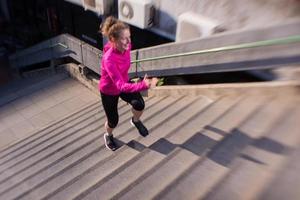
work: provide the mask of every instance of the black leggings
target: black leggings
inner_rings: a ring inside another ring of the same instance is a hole
[[[102,105],[103,105],[106,116],[107,117],[108,125],[110,128],[114,128],[117,126],[119,118],[118,113],[118,100],[120,96],[122,100],[123,100],[131,105],[134,109],[138,111],[142,111],[145,107],[145,104],[143,99],[140,93],[139,92],[135,93],[122,93],[119,95],[107,95],[100,92],[102,101]]]

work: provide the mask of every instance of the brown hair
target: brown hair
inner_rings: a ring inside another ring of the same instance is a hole
[[[104,22],[100,25],[100,32],[110,40],[114,39],[118,39],[122,30],[127,29],[129,29],[129,26],[121,21],[112,16],[106,18]]]

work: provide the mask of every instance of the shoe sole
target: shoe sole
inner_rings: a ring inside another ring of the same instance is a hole
[[[134,127],[136,128],[136,126],[134,125],[132,120],[130,120],[130,124]]]

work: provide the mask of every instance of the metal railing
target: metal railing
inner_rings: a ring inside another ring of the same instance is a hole
[[[45,50],[54,48],[58,46],[60,46],[66,49],[68,49],[70,48],[66,45],[62,43],[57,43],[52,45],[51,45],[43,48],[32,51],[26,54],[27,55],[35,54],[35,53]]]
[[[214,44],[214,38],[202,41],[201,39],[190,42],[176,43],[172,43],[165,45],[151,48],[135,50],[131,52],[134,59],[130,62],[135,65],[135,73],[132,67],[131,75],[139,73],[148,73],[150,70],[155,76],[164,75],[162,76],[169,75],[196,73],[204,73],[220,71],[232,70],[236,71],[258,69],[249,65],[247,69],[237,65],[223,68],[219,65],[228,61],[226,58],[227,54],[219,56],[219,60],[216,61],[215,57],[207,62],[202,62],[202,60],[197,57],[193,57],[193,59],[178,59],[174,60],[174,64],[168,61],[165,63],[163,60],[167,59],[207,54],[219,52],[229,52],[229,51],[263,47],[279,45],[283,45],[283,51],[276,52],[279,60],[278,53],[290,51],[284,45],[298,43],[294,47],[294,53],[288,55],[295,55],[300,57],[300,52],[295,54],[295,49],[300,41],[299,29],[296,29],[291,36],[283,37],[290,34],[288,33],[278,34],[277,39],[262,40],[254,42],[249,42],[240,44],[230,45],[214,48],[207,48],[203,50],[197,50],[180,53],[175,53],[167,55],[150,57],[153,52],[157,55],[164,52],[177,51],[181,49],[186,49],[184,45],[191,45],[191,48],[197,49],[197,44],[202,45],[203,43],[207,45],[212,46],[210,43]],[[29,64],[33,64],[43,59],[48,59],[49,60],[67,56],[71,57],[97,73],[100,73],[100,64],[102,53],[99,49],[93,47],[68,34],[64,34],[57,37],[58,40],[66,41],[64,42],[59,42],[49,46],[35,50],[22,52],[14,56],[13,61],[16,67],[23,67]],[[44,52],[40,52],[46,49],[58,47],[59,46],[65,49],[64,51],[60,51],[54,55],[54,51]],[[253,37],[264,38],[268,38],[271,31],[267,32],[259,32]],[[28,56],[38,52],[41,53],[41,57],[28,62]],[[248,59],[247,55],[238,58],[241,60],[235,60],[235,54],[229,62],[239,62],[243,59]],[[241,36],[245,33],[241,32],[237,40],[248,40],[247,37]],[[217,36],[218,40],[225,38],[222,36]],[[266,57],[260,55],[259,59],[265,59]],[[265,48],[258,50],[259,53],[264,51]],[[160,62],[146,63],[149,61],[159,61]],[[278,66],[266,66],[269,68],[274,68]],[[56,39],[50,39],[50,43],[55,41]],[[146,64],[142,67],[140,66],[141,62]],[[143,71],[137,72],[138,67]],[[294,23],[292,27],[298,27]],[[231,40],[230,43],[235,42],[235,40]],[[250,61],[255,58],[256,57],[251,57]],[[233,35],[234,39],[237,35]],[[251,38],[253,36],[248,34]],[[37,49],[38,46],[34,47]]]
[[[70,48],[66,45],[62,43],[56,43],[56,44],[49,46],[49,48],[53,48],[57,46],[60,46],[66,49],[68,49]]]

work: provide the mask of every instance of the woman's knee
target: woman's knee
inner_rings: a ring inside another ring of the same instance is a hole
[[[140,111],[144,110],[145,106],[144,102],[142,101],[136,100],[132,100],[132,106],[135,110]]]

